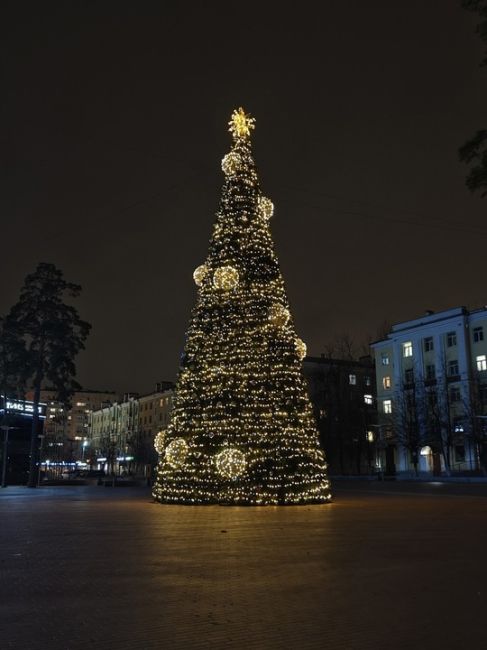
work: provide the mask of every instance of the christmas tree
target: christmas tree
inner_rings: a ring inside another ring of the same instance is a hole
[[[198,298],[192,316],[175,391],[168,430],[158,433],[155,444],[160,457],[153,493],[155,499],[167,503],[205,504],[209,503],[262,505],[324,503],[331,499],[324,460],[301,366],[307,348],[296,334],[290,314],[287,298],[270,231],[270,222],[274,209],[272,202],[261,193],[249,138],[256,122],[241,109],[233,112],[229,125],[234,144],[221,163],[225,180],[206,262],[195,270],[194,279],[198,289]]]

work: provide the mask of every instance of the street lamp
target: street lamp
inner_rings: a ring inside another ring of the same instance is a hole
[[[84,440],[82,444],[82,462],[84,462],[85,452],[86,448],[89,444],[89,442],[88,440]]]

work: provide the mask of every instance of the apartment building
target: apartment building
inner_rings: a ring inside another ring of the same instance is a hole
[[[88,431],[90,415],[93,411],[100,409],[102,405],[115,401],[118,397],[114,391],[82,390],[74,392],[68,405],[58,401],[56,391],[52,389],[43,389],[40,398],[46,405],[46,418],[44,426],[44,441],[43,450],[45,454],[55,460],[63,460],[68,461],[80,460],[84,457],[89,436]],[[33,399],[33,390],[27,393],[27,399]]]
[[[436,313],[429,311],[421,317],[394,325],[385,339],[371,344],[375,357],[379,428],[383,451],[382,460],[387,474],[417,472],[438,475],[453,472],[474,472],[483,466],[486,451],[484,442],[487,394],[487,307],[468,311],[464,306]]]
[[[128,394],[120,401],[109,404],[98,410],[91,413],[89,427],[90,460],[100,469],[104,469],[109,472],[121,473],[125,471],[140,473],[148,473],[150,468],[157,460],[157,455],[154,449],[154,439],[156,434],[167,426],[172,405],[173,384],[169,382],[158,382],[153,392],[144,395]]]
[[[371,357],[363,357],[359,360],[330,358],[323,355],[319,357],[306,357],[303,363],[303,371],[308,383],[309,393],[320,435],[321,443],[325,451],[330,475],[369,474],[375,472],[377,463],[376,452],[376,387],[374,363]]]

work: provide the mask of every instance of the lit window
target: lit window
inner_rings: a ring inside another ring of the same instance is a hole
[[[356,375],[354,374],[350,374],[349,377],[349,384],[352,385],[356,385],[357,381],[356,380]]]
[[[459,374],[459,370],[458,361],[456,360],[450,360],[449,362],[448,360],[447,372],[448,376],[455,376]],[[479,367],[478,364],[478,357],[477,360],[477,367]],[[483,355],[484,361],[485,359],[485,355]]]
[[[388,414],[392,413],[392,401],[390,400],[384,400],[383,403],[383,407],[384,413]]]
[[[474,342],[479,342],[484,340],[483,327],[479,326],[481,327],[475,327],[473,330],[473,338]]]
[[[367,441],[370,443],[374,442],[374,432],[372,431],[368,431],[367,434]]]
[[[426,337],[424,340],[424,351],[426,352],[434,350],[434,348],[433,337]]]
[[[365,394],[364,396],[364,400],[365,404],[370,405],[374,404],[373,403],[373,396],[369,394]]]
[[[370,386],[371,384],[371,378],[369,376],[365,376],[364,379],[365,386]]]
[[[446,334],[447,340],[447,347],[452,347],[457,345],[457,339],[456,332],[450,332]]]
[[[382,353],[381,355],[381,359],[382,365],[389,365],[390,361],[389,359],[389,355],[386,353]]]
[[[391,381],[391,377],[389,376],[385,376],[383,379],[383,388],[386,390],[390,389],[392,384]]]
[[[434,380],[436,376],[435,369],[435,365],[433,364],[427,364],[425,369],[426,371],[426,380]]]
[[[406,357],[412,357],[413,355],[412,342],[408,341],[410,342],[405,342],[403,345],[403,356]]]
[[[479,371],[483,371],[487,370],[487,360],[486,355],[479,355],[476,357],[477,369]]]
[[[86,404],[83,402],[77,402],[76,405],[78,407],[84,407]]]

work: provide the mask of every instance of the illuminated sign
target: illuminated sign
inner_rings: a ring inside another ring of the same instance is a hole
[[[11,413],[16,413],[23,416],[33,417],[34,413],[34,402],[25,400],[14,399],[2,396],[2,411],[5,410]],[[46,416],[46,403],[39,403],[38,408],[39,417],[44,419]]]

